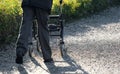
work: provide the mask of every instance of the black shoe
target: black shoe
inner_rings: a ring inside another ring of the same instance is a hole
[[[16,61],[14,61],[18,64],[23,64],[23,56],[17,56]]]
[[[52,63],[53,61],[53,59],[46,59],[45,58],[44,63]]]

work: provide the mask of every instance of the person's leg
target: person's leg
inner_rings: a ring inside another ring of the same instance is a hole
[[[50,62],[54,60],[51,58],[52,54],[51,49],[49,43],[49,36],[48,25],[47,20],[48,22],[48,15],[49,15],[46,11],[39,9],[41,8],[36,8],[36,15],[38,23],[38,35],[41,47],[41,48],[43,55],[44,62]]]
[[[29,36],[31,36],[32,30],[32,24],[34,16],[34,11],[32,7],[28,7],[26,6],[24,7],[23,8],[23,18],[22,23],[20,28],[20,32],[18,36],[17,44],[16,49],[16,63],[21,64],[23,63],[23,57],[26,53],[28,48],[28,39],[32,37]]]

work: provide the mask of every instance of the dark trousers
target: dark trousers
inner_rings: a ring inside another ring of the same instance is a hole
[[[49,14],[45,11],[39,8],[32,7],[26,6],[25,6],[21,9],[23,9],[23,16],[22,23],[20,29],[19,35],[18,37],[16,51],[16,55],[20,56],[18,55],[24,56],[26,53],[28,49],[28,42],[30,37],[32,39],[31,35],[32,33],[32,28],[34,17],[38,18],[37,19],[38,27],[38,35],[40,44],[42,51],[44,60],[45,59],[50,59],[51,57],[51,49],[49,45],[49,34],[47,22],[48,20],[48,16]]]

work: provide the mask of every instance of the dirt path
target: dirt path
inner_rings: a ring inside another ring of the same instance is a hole
[[[64,36],[66,48],[67,48],[67,54],[65,58],[62,58],[60,55],[60,51],[54,47],[55,45],[52,46],[53,56],[53,58],[55,62],[53,63],[44,64],[43,61],[42,56],[39,56],[38,53],[34,52],[36,53],[32,59],[31,61],[27,54],[24,60],[24,65],[18,66],[20,65],[15,64],[14,60],[15,58],[15,50],[12,46],[11,48],[7,47],[7,49],[12,49],[5,52],[4,51],[0,52],[0,74],[120,74],[120,7],[113,7],[115,8],[111,8],[99,14],[91,16],[91,17],[76,21],[72,23],[65,27],[65,36]]]

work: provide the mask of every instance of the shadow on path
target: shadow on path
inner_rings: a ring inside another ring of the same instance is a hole
[[[39,64],[39,62],[35,59],[36,58],[30,57],[32,62],[36,65],[40,67],[47,72],[49,71],[47,70]]]
[[[4,51],[0,51],[0,74],[2,73],[3,74],[14,74],[12,73],[18,74],[19,71],[19,74],[28,74],[28,73],[24,67],[23,65],[19,65],[15,63],[16,53],[15,55],[15,50],[13,45],[9,46],[11,47],[8,46],[7,48],[7,46],[3,49]],[[6,50],[4,50],[4,49],[5,49]]]
[[[19,73],[22,74],[28,74],[25,68],[21,65],[19,65],[18,68]]]
[[[83,74],[90,74],[88,72],[81,68],[81,66],[77,64],[74,60],[72,60],[70,56],[66,54],[66,55],[67,56],[63,57],[64,61],[56,61],[53,63],[45,63],[45,64],[47,67],[50,73],[51,74],[66,74],[64,73],[69,74],[73,73],[71,74],[77,74],[75,73],[80,74],[78,73]],[[54,65],[57,63],[62,63],[60,64],[65,63],[66,63],[70,66],[66,66],[63,64],[62,66],[58,66]]]
[[[65,36],[75,36],[77,34],[82,34],[82,36],[86,35],[84,34],[94,29],[103,29],[103,31],[106,25],[110,25],[115,23],[119,23],[120,21],[120,12],[119,14],[120,10],[120,6],[117,7],[111,7],[111,8],[101,12],[97,14],[90,16],[92,17],[86,17],[88,18],[81,19],[69,24],[69,22],[65,28]]]

